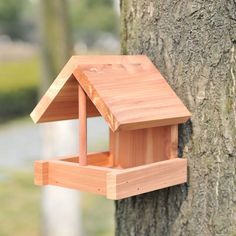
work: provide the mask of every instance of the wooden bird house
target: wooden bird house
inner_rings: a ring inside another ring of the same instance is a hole
[[[32,119],[37,123],[79,118],[80,122],[79,129],[79,155],[75,156],[35,162],[35,184],[40,185],[54,185],[78,189],[103,195],[110,199],[120,199],[186,182],[187,170],[187,160],[177,157],[178,135],[178,124],[185,122],[190,118],[190,113],[149,59],[141,54],[133,56],[73,56],[65,66],[31,114]],[[102,116],[110,127],[109,138],[110,142],[109,151],[100,153],[87,153],[87,118],[96,116]]]

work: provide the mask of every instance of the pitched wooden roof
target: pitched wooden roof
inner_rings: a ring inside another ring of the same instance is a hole
[[[73,56],[65,66],[31,114],[32,119],[36,122],[43,122],[70,119],[78,118],[78,82],[82,86],[88,97],[87,107],[88,117],[102,115],[105,119],[112,130],[138,129],[166,125],[181,123],[185,122],[191,115],[190,113],[149,59],[145,56],[141,55],[129,56],[112,56]]]

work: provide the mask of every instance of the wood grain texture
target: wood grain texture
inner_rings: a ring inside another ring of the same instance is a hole
[[[170,159],[172,159],[178,157],[178,125],[173,125],[171,126],[170,127],[170,140],[169,144],[170,144],[169,150],[170,154]]]
[[[105,166],[111,166],[110,157],[110,153],[108,152],[97,152],[93,153],[89,153],[87,156],[87,163],[88,165]],[[78,163],[80,160],[79,156],[68,156],[64,157],[54,158],[57,160],[70,162],[74,162]]]
[[[35,123],[47,122],[61,120],[73,119],[77,119],[78,117],[78,83],[74,77],[72,73],[77,66],[77,62],[76,58],[72,57],[65,66],[51,85],[40,101],[31,113],[31,117]],[[87,104],[87,117],[101,116],[100,115],[96,108],[93,104],[89,98]]]
[[[120,60],[117,64],[111,59],[111,63],[88,64],[80,65],[78,67],[74,72],[75,77],[79,80],[82,86],[96,107],[108,123],[110,127],[113,131],[119,130],[137,129],[181,123],[185,122],[190,117],[190,113],[173,91],[157,69],[153,65],[149,59],[145,56],[120,56]]]
[[[44,161],[40,160],[41,161],[35,161],[34,166],[34,184],[39,185],[47,185],[48,183],[48,171],[49,173],[48,166],[48,161]]]
[[[96,153],[88,155],[88,165],[84,166],[78,165],[78,157],[66,157],[54,160],[42,161],[35,161],[35,185],[52,185],[81,190],[107,196],[107,198],[116,200],[163,188],[186,182],[187,160],[177,158],[173,159],[125,169],[112,168],[109,164],[111,157],[108,152],[105,153]]]
[[[104,195],[106,191],[106,174],[111,169],[106,167],[109,166],[109,152],[105,152],[101,153],[92,153],[87,156],[87,166],[82,166],[78,165],[79,157],[77,156],[63,157],[51,160],[45,161],[35,161],[35,174],[34,172],[35,179],[34,181],[36,185],[53,185],[70,188],[79,189],[83,191],[93,192],[99,194]]]
[[[79,154],[80,158],[79,163],[81,166],[85,166],[87,163],[87,121],[86,102],[86,95],[81,86],[79,84],[78,89],[78,101],[79,99],[78,108],[79,111],[78,116],[80,121],[79,126]]]
[[[96,193],[102,195],[106,194],[106,173],[109,171],[101,167],[93,166],[81,166],[76,163],[68,162],[57,161],[51,160],[53,161],[49,161],[48,184],[53,185],[76,189],[83,191]]]
[[[178,128],[176,124],[171,126],[166,126],[151,128],[144,129],[113,132],[110,129],[110,150],[113,161],[113,166],[120,168],[125,168],[137,166],[151,163],[170,159],[171,158],[177,158],[178,134]]]
[[[164,188],[175,185],[181,184],[187,181],[187,160],[185,159],[176,158],[171,160],[163,161],[142,166],[130,168],[123,170],[107,173],[107,198],[112,199],[121,199],[140,194]]]
[[[35,181],[34,181],[36,185],[52,185],[64,187],[69,188],[77,189],[102,195],[106,195],[106,174],[112,170],[109,166],[110,164],[109,158],[110,160],[109,152],[104,152],[100,153],[92,153],[88,154],[87,159],[87,165],[85,166],[78,165],[79,157],[77,156],[61,157],[56,159],[45,161],[35,161]],[[114,168],[113,171],[117,171]]]
[[[140,55],[134,56],[76,56],[72,57],[34,110],[31,115],[35,122],[41,122],[65,119],[76,118],[77,114],[75,109],[76,105],[76,80],[79,82],[94,105],[89,102],[88,109],[88,116],[95,116],[100,113],[105,119],[110,127],[113,131],[120,130],[138,129],[159,126],[183,123],[190,117],[190,113],[170,87],[160,73],[146,56]],[[65,110],[61,106],[63,103]]]

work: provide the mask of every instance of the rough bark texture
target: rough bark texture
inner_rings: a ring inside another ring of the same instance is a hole
[[[121,5],[122,47],[124,54],[145,54],[149,56],[192,113],[191,121],[179,127],[179,156],[188,159],[188,184],[169,188],[116,202],[116,235],[121,236],[136,235],[140,236],[157,235],[163,236],[170,235],[189,235],[198,236],[218,235],[225,236],[236,235],[236,198],[235,193],[236,143],[236,53],[236,2],[232,0],[225,1],[165,0],[148,1],[144,0],[122,0]]]

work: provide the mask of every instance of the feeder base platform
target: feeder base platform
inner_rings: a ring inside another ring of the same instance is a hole
[[[117,200],[144,193],[184,183],[187,181],[187,159],[174,158],[167,160],[130,168],[122,169],[112,166],[112,159],[109,152],[99,153],[89,154],[87,157],[88,165],[84,166],[79,166],[79,157],[68,157],[50,160],[40,161],[35,161],[35,185],[53,185],[81,190],[82,191],[90,192],[106,196],[109,199]]]

